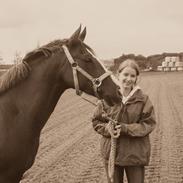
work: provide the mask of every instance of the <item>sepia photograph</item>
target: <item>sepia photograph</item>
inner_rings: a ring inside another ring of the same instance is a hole
[[[0,0],[0,138],[0,183],[183,183],[183,29],[183,0],[178,0],[44,0],[21,0],[7,1]]]

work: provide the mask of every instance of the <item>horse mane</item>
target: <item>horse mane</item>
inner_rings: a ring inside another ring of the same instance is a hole
[[[51,42],[46,45],[36,49],[26,54],[21,63],[16,65],[12,67],[7,71],[0,77],[0,95],[5,92],[7,91],[22,81],[26,79],[29,75],[31,71],[31,68],[28,63],[29,62],[32,60],[34,60],[43,56],[48,57],[58,50],[59,49],[59,45],[61,45],[61,41],[57,41]],[[62,43],[63,45],[63,42]]]
[[[60,51],[61,47],[64,43],[65,42],[67,41],[65,40],[57,40],[53,41],[36,49],[32,51],[27,54],[26,55],[23,59],[24,61],[28,63],[29,61],[37,59],[43,56],[44,57],[49,57],[54,53],[58,51]]]
[[[37,58],[44,57],[49,57],[54,53],[58,51],[61,51],[61,48],[63,44],[67,44],[68,39],[65,39],[61,40],[56,40],[45,45],[30,52],[26,54],[21,63],[16,65],[12,67],[5,73],[0,77],[0,95],[13,87],[28,77],[31,71],[31,68],[28,63],[32,60],[39,59]],[[86,44],[82,42],[83,46],[87,49],[94,54],[94,51]]]
[[[44,57],[50,57],[50,56],[58,51],[61,51],[62,49],[63,44],[67,44],[68,42],[67,38],[62,40],[56,40],[49,43],[28,53],[23,59],[24,61],[28,63],[29,61],[37,59],[43,56]],[[95,55],[94,51],[93,50],[93,49],[83,42],[79,40],[76,41],[80,41],[83,46],[87,49],[93,54]]]
[[[5,92],[16,85],[17,84],[22,81],[28,77],[31,70],[30,66],[27,63],[23,62],[21,63],[16,65],[12,67],[5,73],[0,77],[0,94],[4,93]]]

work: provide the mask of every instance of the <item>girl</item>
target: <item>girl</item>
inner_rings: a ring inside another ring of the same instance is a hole
[[[108,163],[111,144],[110,121],[105,117],[106,115],[111,118],[117,120],[118,124],[115,127],[114,135],[116,132],[120,132],[120,136],[117,139],[116,150],[115,163],[115,167],[113,179],[114,183],[123,183],[123,179],[124,171],[126,172],[128,183],[144,183],[144,175],[145,171],[144,166],[148,165],[150,156],[150,146],[149,135],[155,127],[156,122],[155,121],[154,109],[152,104],[148,96],[143,93],[143,92],[137,84],[138,79],[139,75],[139,68],[135,61],[128,59],[122,63],[119,67],[118,72],[118,78],[121,86],[120,91],[122,95],[122,100],[121,104],[111,107],[106,104],[105,101],[99,101],[97,108],[96,108],[92,119],[93,127],[98,133],[102,135],[101,146],[102,156],[104,160],[108,179],[108,183],[111,183],[108,174]]]

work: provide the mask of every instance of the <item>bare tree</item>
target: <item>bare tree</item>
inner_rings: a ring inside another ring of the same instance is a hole
[[[13,62],[15,64],[19,64],[22,60],[21,52],[17,51],[16,50]]]

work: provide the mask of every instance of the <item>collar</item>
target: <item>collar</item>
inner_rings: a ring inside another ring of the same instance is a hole
[[[131,91],[128,95],[129,96],[125,97],[123,95],[122,99],[122,103],[125,104],[128,102],[126,101],[130,101],[129,100],[134,94],[137,90],[140,90],[140,88],[137,84]]]

